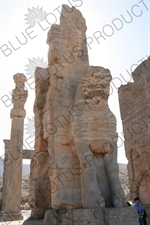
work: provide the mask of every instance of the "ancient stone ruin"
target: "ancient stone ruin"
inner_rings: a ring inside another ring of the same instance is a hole
[[[89,66],[88,54],[85,33],[87,28],[85,20],[79,10],[74,7],[63,5],[60,20],[60,25],[52,25],[47,37],[47,42],[49,46],[48,59],[49,65],[46,69],[37,67],[35,73],[35,92],[36,96],[34,105],[35,121],[35,148],[31,161],[30,182],[29,201],[32,211],[30,219],[25,221],[23,225],[29,225],[33,224],[40,225],[77,225],[89,224],[94,225],[118,225],[123,224],[134,225],[138,225],[138,216],[135,208],[127,207],[125,197],[119,181],[119,171],[117,161],[117,145],[116,118],[110,110],[108,106],[109,88],[111,77],[110,71],[100,66]],[[25,80],[24,75],[19,75],[23,81],[18,84],[24,94],[18,102],[19,108],[12,109],[13,124],[12,128],[17,128],[18,124],[21,124],[21,133],[18,129],[12,132],[13,137],[7,144],[7,150],[9,154],[12,152],[16,154],[15,149],[17,145],[23,156],[22,141],[23,119],[25,115],[23,108],[25,101],[26,93],[24,93],[22,84]],[[20,191],[19,185],[16,192],[12,176],[10,185],[14,188],[15,197],[11,198],[12,196],[9,191],[10,186],[5,192],[10,193],[3,193],[4,199],[2,203],[4,214],[9,210],[6,206],[11,200],[11,211],[15,210],[21,216],[20,211],[15,207],[17,197],[19,199]],[[13,163],[9,170],[13,167],[19,169],[22,157],[15,166]],[[6,168],[4,178],[9,171]],[[18,172],[19,179],[21,179],[20,173]]]
[[[125,148],[126,154],[128,161],[128,172],[130,188],[131,196],[133,199],[135,196],[139,196],[143,204],[150,205],[150,128],[149,130],[150,124],[150,64],[150,57],[148,59],[142,62],[135,70],[132,75],[134,82],[123,85],[119,88],[119,99],[121,112],[121,116],[123,125],[123,129],[125,141]]]
[[[26,113],[24,106],[25,103],[28,95],[27,90],[24,89],[24,84],[26,80],[26,78],[24,74],[17,74],[13,77],[16,84],[16,86],[14,90],[13,89],[12,96],[13,108],[11,111],[10,116],[12,120],[11,129],[11,133],[10,140],[5,140],[5,157],[3,181],[2,203],[2,207],[1,205],[3,211],[0,218],[0,222],[2,222],[8,220],[12,221],[17,219],[18,220],[23,219],[23,218],[20,211],[21,191],[22,170],[23,148],[23,136],[24,120]]]
[[[45,218],[41,224],[71,224],[75,224],[80,217],[84,217],[93,224],[108,224],[112,222],[111,214],[116,218],[114,224],[120,224],[125,218],[124,211],[128,212],[128,217],[125,221],[132,221],[132,224],[137,224],[137,215],[134,209],[122,208],[126,206],[125,201],[124,194],[119,181],[117,158],[117,147],[116,119],[108,107],[109,87],[111,79],[111,75],[109,70],[99,66],[89,66],[88,55],[86,41],[86,25],[81,13],[76,8],[70,9],[66,4],[62,9],[60,20],[60,25],[53,25],[48,33],[47,40],[49,47],[48,57],[49,67],[45,69],[41,68],[36,68],[35,75],[36,97],[34,106],[35,120],[35,153],[31,161],[30,186],[30,204],[32,208],[32,219],[38,219]],[[98,209],[98,217],[92,217],[92,210]],[[30,224],[29,220],[23,224]],[[116,137],[115,142],[111,139]],[[82,224],[81,220],[78,224]]]

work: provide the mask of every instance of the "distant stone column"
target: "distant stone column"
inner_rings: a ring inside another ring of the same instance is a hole
[[[4,165],[3,180],[3,185],[4,189],[3,187],[2,203],[2,210],[6,209],[5,208],[5,202],[7,201],[5,191],[6,193],[7,183],[8,182],[6,182],[8,178],[9,174],[8,173],[9,171],[7,169],[12,160],[9,159],[8,156],[10,141],[10,140],[3,139],[5,140],[3,140],[4,144],[5,151],[4,158]]]
[[[6,187],[4,187],[2,208],[4,211],[2,215],[2,221],[18,220],[22,219],[20,211],[21,199],[21,193],[22,171],[22,165],[23,143],[23,136],[24,120],[26,113],[24,106],[25,103],[27,98],[27,92],[24,88],[24,84],[26,80],[26,78],[24,74],[17,74],[13,76],[15,84],[16,82],[16,87],[12,92],[12,96],[13,108],[11,111],[10,116],[12,119],[11,132],[9,149],[7,152],[7,156],[5,160],[6,165],[8,160],[12,163],[8,163],[7,168],[7,180],[5,180],[5,183]]]

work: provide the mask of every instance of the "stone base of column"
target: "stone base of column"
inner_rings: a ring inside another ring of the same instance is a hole
[[[21,212],[16,212],[8,211],[10,212],[0,211],[0,222],[12,221],[16,221],[23,220],[23,216],[22,216]]]

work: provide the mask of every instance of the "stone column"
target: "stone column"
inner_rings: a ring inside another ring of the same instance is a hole
[[[12,96],[13,108],[11,111],[10,116],[12,119],[11,132],[9,148],[7,152],[7,157],[5,157],[5,165],[7,165],[7,178],[5,181],[5,188],[4,186],[2,209],[4,210],[2,214],[2,221],[7,221],[18,220],[22,219],[21,212],[20,214],[21,196],[21,192],[22,170],[22,165],[23,143],[23,136],[24,120],[26,113],[24,106],[25,103],[27,98],[27,92],[24,88],[24,84],[26,80],[26,78],[24,74],[17,74],[13,76],[15,84],[16,82],[16,87],[12,92]],[[7,163],[8,159],[9,161],[8,166]]]
[[[7,200],[6,197],[6,190],[7,186],[5,185],[7,185],[6,181],[7,181],[9,175],[8,172],[7,167],[8,169],[9,164],[11,164],[11,160],[8,158],[8,154],[10,142],[10,140],[3,139],[5,140],[3,140],[4,144],[5,151],[4,158],[4,165],[3,180],[3,186],[2,201],[2,210],[6,209],[5,208],[5,204]]]

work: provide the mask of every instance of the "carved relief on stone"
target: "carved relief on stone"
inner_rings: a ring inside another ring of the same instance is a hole
[[[147,190],[149,190],[150,186],[150,167],[149,163],[150,159],[150,153],[148,149],[146,150],[131,149],[130,153],[129,164],[131,166],[128,166],[129,171],[130,175],[130,180],[129,178],[131,189],[130,187],[131,195],[134,199],[135,196],[140,196],[140,198],[142,202],[144,201],[145,205],[149,203],[150,194],[149,196]]]
[[[39,209],[43,208],[44,209],[51,208],[51,199],[49,175],[49,168],[50,166],[49,159],[50,161],[48,152],[41,152],[34,154],[34,156],[32,158],[30,168],[31,172],[30,173],[30,181],[29,185],[30,189],[29,199],[30,207],[33,209]]]
[[[85,101],[89,102],[90,103],[89,106],[96,110],[96,108],[99,109],[100,104],[102,108],[102,101],[105,105],[105,101],[108,99],[109,95],[109,84],[111,80],[110,71],[101,67],[90,67],[86,72],[87,74],[82,78],[82,82],[83,90],[82,90],[84,97]]]
[[[28,95],[28,91],[23,89],[25,88],[25,85],[26,84],[24,84],[27,80],[24,74],[17,74],[13,76],[14,80],[15,84],[16,82],[16,86],[15,88],[12,92],[12,101],[14,105],[13,109],[11,110],[11,114],[10,116],[11,118],[16,117],[21,117],[25,118],[26,113],[24,109],[24,105],[26,101]]]
[[[90,207],[99,204],[100,208],[105,206],[110,207],[114,206],[119,207],[124,205],[123,199],[124,195],[123,191],[121,189],[120,183],[118,175],[117,154],[117,149],[113,142],[112,143],[112,139],[116,134],[116,120],[114,116],[109,109],[107,100],[109,95],[109,86],[111,79],[110,70],[100,67],[88,67],[86,71],[83,75],[79,83],[76,93],[75,100],[74,104],[79,106],[83,113],[80,117],[75,117],[71,124],[71,130],[72,136],[70,136],[72,146],[78,157],[80,164],[83,169],[83,173],[81,175],[82,207]]]
[[[53,25],[48,33],[47,40],[49,47],[48,57],[49,65],[48,69],[37,68],[35,75],[36,81],[36,96],[34,108],[35,116],[35,132],[36,130],[35,144],[36,156],[41,156],[45,153],[50,160],[45,162],[48,169],[49,189],[50,193],[49,204],[53,209],[93,207],[98,204],[99,208],[106,206],[110,207],[114,206],[118,207],[122,206],[123,193],[119,181],[117,159],[117,149],[116,144],[112,143],[112,137],[117,136],[116,129],[116,119],[109,109],[107,101],[109,96],[109,86],[111,79],[110,71],[102,67],[89,67],[85,32],[86,30],[86,25],[81,13],[76,8],[63,5],[60,21],[60,25]],[[44,196],[38,203],[38,187],[42,187],[43,179],[41,175],[43,167],[39,165],[39,170],[34,156],[31,165],[31,173],[30,180],[33,203],[33,207],[42,207],[40,202],[44,202]],[[46,76],[46,80],[41,78]],[[119,195],[117,191],[120,191]]]
[[[150,57],[144,61],[133,71],[132,75],[134,82],[123,85],[119,88],[119,99],[123,129],[124,136],[125,150],[128,161],[128,172],[130,187],[131,194],[132,198],[139,196],[139,197],[143,204],[150,204],[150,185],[149,170],[150,158],[149,154],[150,144],[150,132],[149,128],[150,123],[149,108],[150,84],[150,78],[149,74],[150,68]]]

